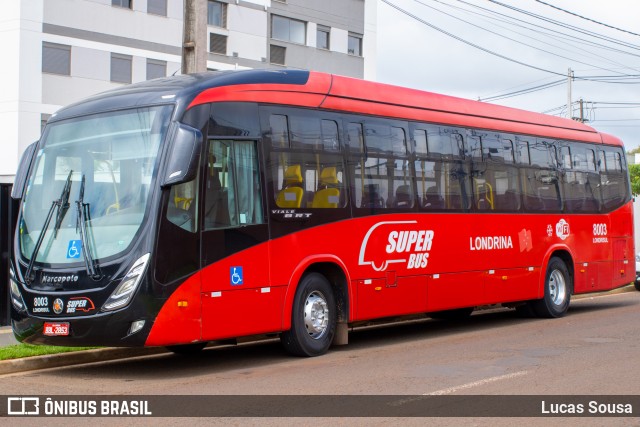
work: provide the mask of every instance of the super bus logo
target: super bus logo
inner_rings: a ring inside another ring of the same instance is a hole
[[[431,249],[434,236],[434,230],[419,229],[416,225],[418,221],[412,220],[410,221],[388,221],[376,223],[367,232],[362,242],[359,257],[359,265],[369,265],[376,271],[385,271],[390,264],[405,264],[407,269],[421,269],[426,267],[428,263],[429,253]]]

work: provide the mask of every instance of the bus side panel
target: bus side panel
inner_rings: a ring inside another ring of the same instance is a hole
[[[533,299],[537,297],[537,284],[539,281],[541,268],[528,267],[526,268],[521,268],[498,270],[487,272],[484,279],[485,293],[485,304],[493,304],[507,301],[510,302]]]
[[[357,318],[361,320],[399,315],[421,313],[427,311],[427,281],[426,276],[420,276],[398,277],[395,272],[387,272],[386,277],[381,279],[355,280],[352,284],[357,287],[358,300],[357,304],[358,310]]]
[[[270,274],[269,255],[271,242],[264,242],[226,257],[205,267],[202,271],[202,337],[203,341],[240,336],[279,331],[282,323],[282,308],[286,286],[271,286],[269,278]]]
[[[614,288],[616,287],[625,285],[634,281],[635,275],[635,259],[633,256],[633,243],[631,238],[613,238],[613,279],[611,284]]]
[[[279,331],[282,323],[281,314],[286,287],[265,287],[250,289],[236,289],[217,292],[203,293],[202,299],[203,323],[203,340],[210,340],[244,336],[248,335]]]
[[[163,346],[201,341],[201,314],[200,291],[200,273],[195,273],[182,284],[176,290],[166,301],[155,320],[145,344],[145,346]]]
[[[485,298],[484,294],[483,272],[474,271],[470,272],[435,274],[428,279],[427,302],[427,311],[431,312],[464,307],[472,307],[483,303]]]

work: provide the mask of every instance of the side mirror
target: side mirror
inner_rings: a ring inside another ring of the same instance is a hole
[[[37,146],[39,141],[36,141],[28,146],[22,155],[20,161],[11,193],[11,198],[15,200],[19,200],[23,197],[29,170],[35,155]]]
[[[195,178],[197,174],[199,163],[201,148],[203,141],[203,136],[201,131],[190,126],[179,123],[173,135],[173,139],[166,171],[161,186],[165,187],[190,181]]]

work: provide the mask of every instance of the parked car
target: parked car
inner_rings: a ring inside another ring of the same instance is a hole
[[[638,253],[635,258],[635,263],[636,277],[634,283],[636,290],[640,291],[640,253]]]

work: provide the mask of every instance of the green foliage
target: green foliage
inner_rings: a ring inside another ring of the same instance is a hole
[[[0,347],[0,360],[16,359],[20,358],[37,356],[86,350],[96,347],[68,347],[56,346],[40,345],[18,344],[2,347]]]
[[[629,170],[631,185],[631,190],[633,195],[636,196],[640,194],[640,164],[635,164],[633,165],[629,165]]]

